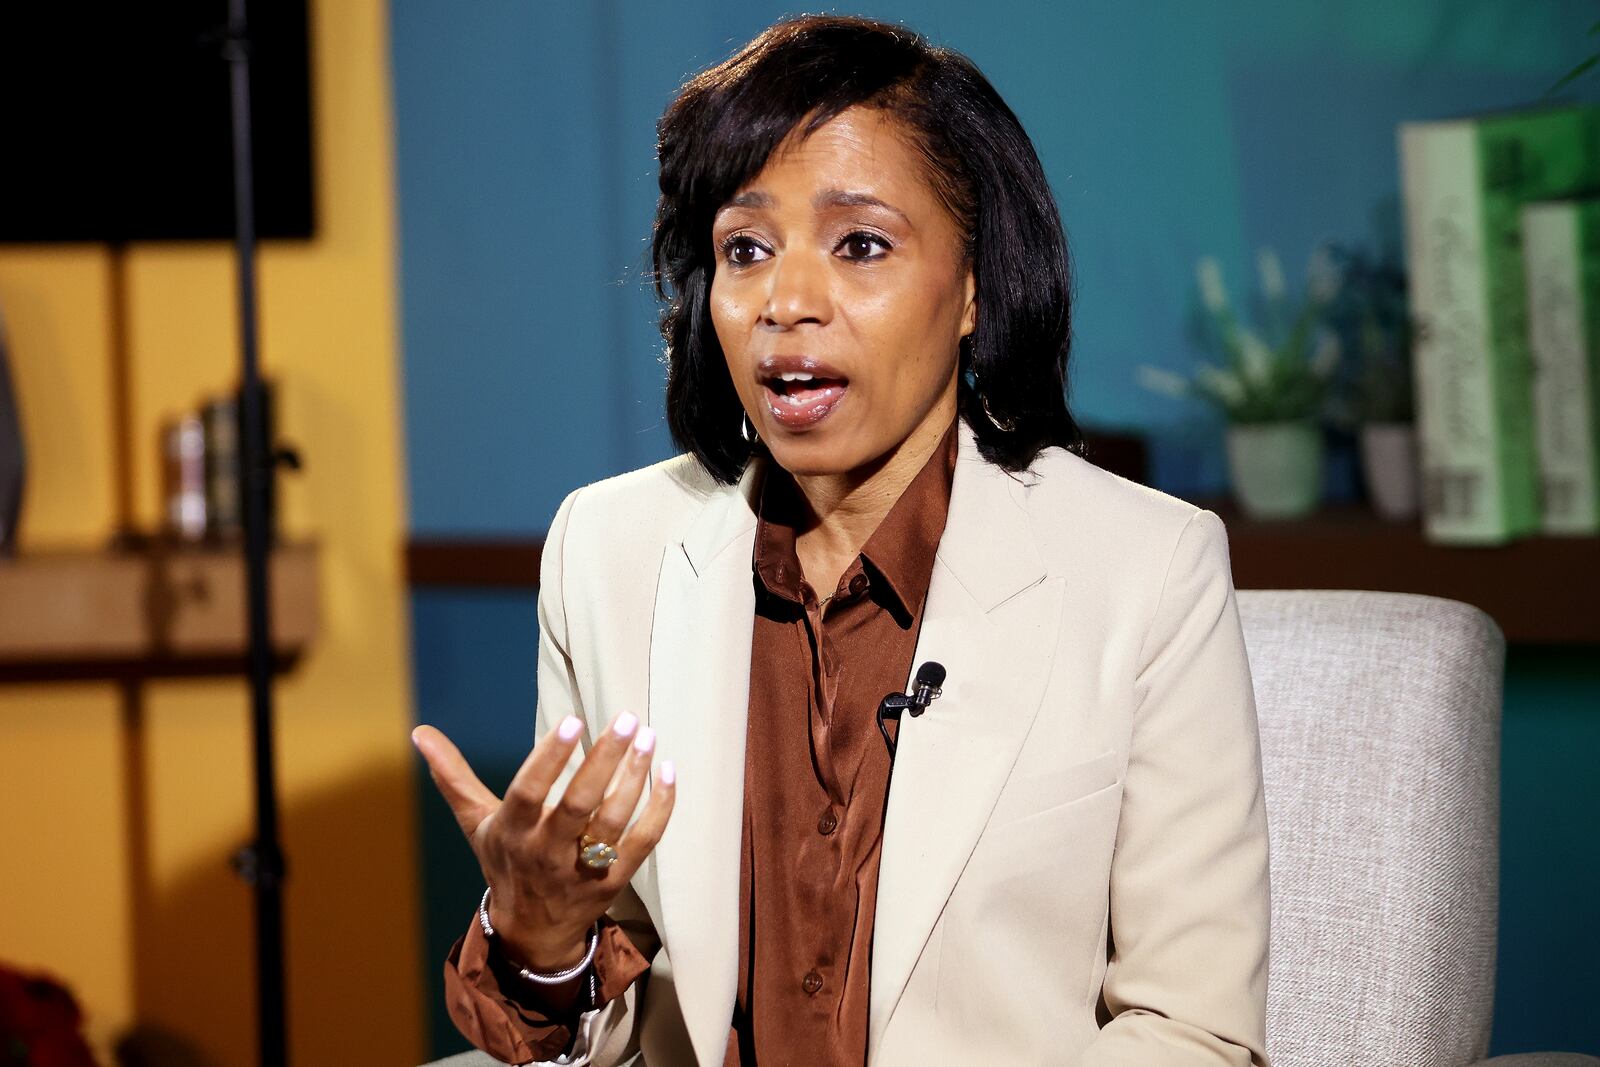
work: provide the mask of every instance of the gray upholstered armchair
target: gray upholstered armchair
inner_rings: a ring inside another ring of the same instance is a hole
[[[1483,1061],[1490,1038],[1497,925],[1500,712],[1505,649],[1503,635],[1486,613],[1458,602],[1427,596],[1356,591],[1240,591],[1239,600],[1260,720],[1272,856],[1273,939],[1269,991],[1269,1051],[1276,1067],[1463,1067]],[[1531,1054],[1486,1060],[1498,1067],[1600,1067],[1600,1059],[1559,1054]]]
[[[1550,1052],[1485,1059],[1491,1027],[1497,917],[1499,740],[1504,637],[1485,613],[1458,602],[1423,596],[1355,591],[1240,591],[1239,602],[1258,704],[1272,848],[1273,938],[1269,996],[1269,1052],[1278,1067],[1600,1067],[1600,1059]],[[455,1067],[487,1067],[496,1062],[478,1053],[440,1061]]]

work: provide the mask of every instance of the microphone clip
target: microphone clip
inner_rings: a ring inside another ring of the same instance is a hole
[[[946,676],[946,669],[937,662],[927,661],[918,669],[910,693],[890,693],[883,698],[877,710],[877,721],[892,760],[898,746],[887,730],[886,719],[891,718],[899,719],[902,711],[908,711],[912,717],[919,717],[942,692],[941,688]]]

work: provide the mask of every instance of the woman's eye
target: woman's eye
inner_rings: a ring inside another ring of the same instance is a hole
[[[751,237],[736,234],[723,242],[722,250],[725,257],[731,264],[738,266],[748,265],[758,260],[764,251]]]
[[[883,237],[869,232],[859,231],[847,235],[839,245],[839,249],[847,259],[866,260],[879,258],[890,250],[891,246]]]

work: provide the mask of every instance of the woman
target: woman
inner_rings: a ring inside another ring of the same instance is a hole
[[[1266,833],[1252,689],[1218,517],[1087,464],[1064,395],[1069,333],[1067,255],[1055,205],[1033,148],[1011,112],[970,62],[895,25],[811,16],[781,23],[686,85],[660,122],[661,195],[653,246],[669,353],[668,418],[686,456],[573,492],[558,510],[545,544],[540,589],[539,740],[501,801],[482,785],[442,734],[422,726],[415,739],[478,856],[490,889],[445,970],[452,1017],[473,1042],[502,1060],[656,1064],[899,1063],[1263,1064],[1268,907]],[[878,720],[879,702],[932,661],[947,671],[906,718]]]

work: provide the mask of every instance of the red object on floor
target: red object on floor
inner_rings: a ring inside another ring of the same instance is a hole
[[[28,975],[0,965],[0,1067],[97,1067],[96,1061],[81,1033],[82,1015],[75,999],[66,987],[44,975]]]

